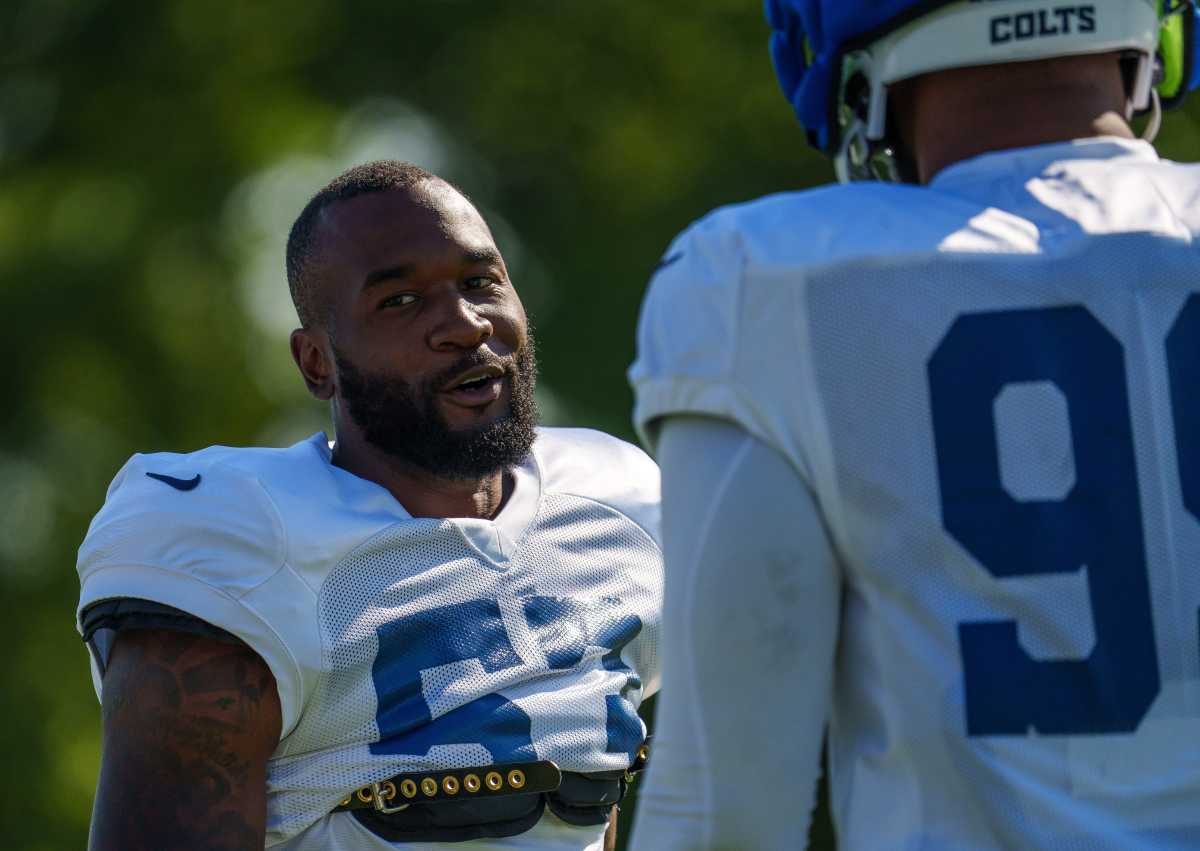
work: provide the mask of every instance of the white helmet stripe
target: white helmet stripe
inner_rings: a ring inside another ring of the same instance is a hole
[[[1146,57],[1132,99],[1136,110],[1149,106],[1152,77],[1150,60],[1159,42],[1160,20],[1153,0],[1094,0],[1070,5],[1059,0],[1013,0],[1009,2],[959,2],[893,32],[869,47],[872,104],[867,137],[877,140],[883,138],[886,113],[882,88],[904,79],[939,70],[1124,50],[1136,50]]]

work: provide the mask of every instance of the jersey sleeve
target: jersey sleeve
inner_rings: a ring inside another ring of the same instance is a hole
[[[629,443],[599,431],[583,428],[550,428],[541,430],[541,443],[539,448],[552,462],[548,473],[548,486],[553,490],[572,493],[596,500],[619,512],[640,528],[654,543],[656,547],[660,546],[660,478],[658,466],[643,450]]]
[[[645,444],[654,452],[661,418],[672,414],[693,413],[729,418],[739,406],[736,389],[733,384],[737,329],[737,293],[742,264],[739,246],[702,221],[680,235],[668,248],[655,273],[643,304],[637,335],[637,358],[628,375],[635,392],[634,424]]]
[[[97,603],[117,599],[145,600],[180,610],[242,640],[265,660],[275,677],[283,711],[285,733],[293,726],[303,700],[299,665],[287,646],[286,629],[272,607],[255,604],[285,565],[285,539],[282,523],[270,499],[255,476],[220,463],[196,461],[195,456],[165,455],[135,455],[117,475],[80,548],[77,566],[81,587],[77,618],[81,633],[83,612]],[[100,695],[104,659],[92,658],[93,680]]]
[[[685,231],[669,248],[647,291],[639,323],[637,359],[628,373],[635,393],[634,424],[647,447],[655,453],[663,420],[675,416],[701,416],[732,422],[785,456],[805,478],[813,479],[810,455],[820,449],[821,410],[809,356],[804,266],[785,258],[773,259],[762,225],[737,219],[735,211],[717,211]]]

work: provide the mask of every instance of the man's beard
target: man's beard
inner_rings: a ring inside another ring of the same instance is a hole
[[[368,442],[393,457],[444,479],[475,480],[523,462],[535,440],[538,415],[534,395],[537,368],[532,335],[515,357],[502,361],[475,350],[441,373],[415,385],[391,376],[362,372],[334,347],[341,396],[350,414]],[[437,409],[437,395],[449,382],[471,368],[495,364],[502,366],[509,389],[508,412],[477,428],[452,429]]]

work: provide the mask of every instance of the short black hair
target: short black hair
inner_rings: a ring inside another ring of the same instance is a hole
[[[305,327],[323,324],[325,308],[318,296],[318,290],[309,269],[317,244],[317,222],[321,212],[334,203],[364,194],[410,188],[428,182],[443,183],[462,193],[449,182],[416,165],[404,161],[384,160],[357,165],[342,173],[318,192],[306,205],[290,229],[286,251],[286,271],[291,296],[301,324]]]

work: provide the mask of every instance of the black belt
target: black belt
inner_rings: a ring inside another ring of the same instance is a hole
[[[431,804],[450,801],[491,799],[521,794],[545,793],[557,790],[562,782],[562,773],[552,760],[506,765],[495,765],[455,770],[400,774],[386,780],[363,786],[339,803],[333,812],[370,808],[385,815],[400,812],[414,804]]]
[[[542,761],[402,774],[361,787],[341,801],[333,812],[347,811],[372,832],[391,842],[455,842],[481,838],[501,838],[520,834],[534,826],[547,805],[562,820],[581,826],[600,825],[606,822],[612,807],[620,802],[632,777],[644,768],[648,754],[648,742],[641,746],[632,765],[626,770],[589,773],[562,772],[554,762]]]

